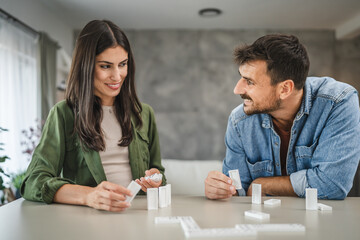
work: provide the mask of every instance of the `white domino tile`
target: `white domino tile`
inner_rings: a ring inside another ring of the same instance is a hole
[[[155,217],[155,224],[169,224],[180,223],[182,217],[175,216],[173,217]]]
[[[182,217],[178,216],[171,216],[169,217],[155,217],[155,224],[169,224],[180,223]]]
[[[199,230],[200,228],[193,218],[190,216],[184,216],[186,217],[181,217],[181,219],[180,223],[182,228],[184,232],[196,230]]]
[[[255,218],[261,220],[269,219],[270,218],[270,214],[254,210],[247,210],[249,211],[245,211],[244,214],[247,217]]]
[[[233,182],[233,184],[237,190],[238,190],[242,189],[242,186],[239,172],[236,168],[236,170],[230,170],[228,171],[229,175]]]
[[[317,210],[318,208],[318,200],[317,189],[315,188],[306,188],[306,210]]]
[[[167,193],[166,189],[167,190],[166,186],[162,186],[158,188],[159,190],[159,208],[163,208],[167,207],[166,194],[167,196],[166,191]]]
[[[125,202],[131,202],[135,197],[140,190],[141,188],[141,186],[134,181],[131,181],[127,188],[128,189],[132,192],[133,195],[130,197],[131,196],[126,196],[126,198]]]
[[[159,198],[158,188],[148,188],[147,191],[147,206],[148,210],[154,210],[158,209],[159,203],[158,204]]]
[[[321,203],[319,203],[317,204],[318,210],[323,211],[332,211],[332,207]]]
[[[204,229],[197,229],[184,232],[186,237],[189,238],[205,238],[217,237],[215,238],[224,237],[237,237],[250,236],[254,236],[258,233],[255,231],[250,229],[246,230],[234,228],[206,228]]]
[[[261,204],[261,184],[254,184],[254,183],[250,186],[252,186],[252,203],[255,204]]]
[[[233,228],[200,228],[193,218],[190,216],[172,216],[168,217],[155,217],[155,224],[169,224],[180,223],[186,237],[187,238],[210,238],[217,237],[215,238],[230,237],[252,237],[256,236],[258,232],[272,232],[277,233],[277,232],[300,233],[305,233],[306,229],[304,225],[298,224],[238,224]],[[245,215],[257,218],[263,219],[267,219],[271,216],[265,213],[251,210],[245,212]]]
[[[172,198],[171,193],[171,184],[167,184],[166,187],[167,188],[166,193],[166,202],[167,206],[170,206],[171,204],[171,196]]]
[[[279,199],[269,199],[264,201],[264,205],[271,206],[280,206],[281,204],[281,200]]]
[[[244,231],[249,230],[247,231],[267,232],[305,232],[305,226],[300,224],[238,224],[237,223],[236,228],[244,230]]]

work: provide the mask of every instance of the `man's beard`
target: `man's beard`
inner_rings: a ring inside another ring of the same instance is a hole
[[[269,105],[261,107],[257,107],[255,103],[248,95],[244,94],[240,94],[241,98],[245,100],[245,99],[253,101],[252,102],[252,106],[249,106],[250,109],[245,110],[245,104],[244,106],[244,110],[245,114],[249,115],[265,113],[269,114],[270,113],[279,109],[281,104],[281,98],[275,99],[276,97],[274,96],[269,103]]]

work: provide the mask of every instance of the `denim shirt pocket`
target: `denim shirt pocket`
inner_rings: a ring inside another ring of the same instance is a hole
[[[250,163],[247,158],[247,165],[252,179],[255,179],[261,177],[273,176],[273,165],[271,160],[264,160],[258,161],[254,163]]]
[[[296,161],[297,171],[305,169],[308,169],[312,167],[312,162],[311,162],[313,155],[314,152],[318,143],[318,139],[316,139],[314,143],[310,146],[295,146],[295,155]]]

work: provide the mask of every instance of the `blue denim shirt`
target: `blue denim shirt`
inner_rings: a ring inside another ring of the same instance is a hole
[[[353,180],[360,158],[360,117],[358,92],[351,86],[328,77],[309,77],[306,81],[302,103],[292,125],[288,151],[286,169],[295,193],[300,197],[305,197],[305,188],[318,188],[318,197],[322,199],[345,199],[352,186]],[[229,118],[225,139],[226,149],[226,156],[223,163],[223,173],[227,175],[229,170],[239,169],[242,185],[245,191],[240,192],[239,195],[244,195],[252,181],[260,177],[281,176],[280,149],[280,138],[274,129],[271,116],[267,114],[246,115],[243,110],[243,103],[233,110]]]

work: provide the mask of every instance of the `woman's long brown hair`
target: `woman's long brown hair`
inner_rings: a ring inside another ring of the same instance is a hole
[[[94,95],[94,78],[95,60],[96,56],[108,48],[117,46],[121,46],[128,54],[128,73],[121,88],[120,94],[116,96],[114,103],[115,113],[122,130],[122,136],[119,140],[119,146],[128,146],[133,139],[132,132],[131,117],[134,116],[137,127],[142,127],[142,122],[141,115],[142,107],[135,90],[135,65],[133,56],[128,39],[122,30],[116,25],[110,21],[104,20],[93,20],[84,27],[77,38],[71,68],[67,82],[66,97],[67,103],[73,111],[74,115],[74,131],[78,136],[83,146],[96,151],[100,151],[105,149],[105,145],[101,128],[102,112],[101,102],[100,98]]]

